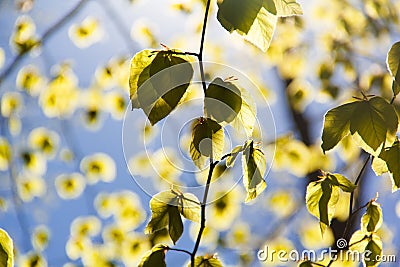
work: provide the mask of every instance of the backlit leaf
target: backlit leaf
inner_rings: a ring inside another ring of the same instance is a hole
[[[212,118],[219,123],[224,122],[230,123],[235,119],[241,108],[242,104],[241,91],[232,83],[223,81],[221,78],[215,78],[212,82],[208,87],[205,94],[204,105],[205,112],[206,116]]]
[[[254,146],[254,142],[250,140],[250,142],[243,152],[242,160],[243,174],[244,175],[243,180],[247,193],[246,199],[245,201],[246,203],[256,198],[266,187],[266,183],[264,179],[264,175],[266,170],[266,161],[264,153],[258,148]]]
[[[400,57],[400,42],[396,42],[391,48],[388,53],[387,58],[387,66],[389,70],[390,73],[394,79],[397,84],[396,88],[398,89],[394,90],[396,96],[399,92],[398,86],[400,85],[400,73],[399,69]],[[395,85],[393,85],[394,87],[395,89]]]
[[[382,242],[378,235],[374,234],[367,234],[359,229],[358,231],[354,232],[350,240],[350,246],[351,251],[358,251],[358,253],[363,253],[364,266],[369,266],[374,267],[379,265],[381,263],[376,259],[381,259],[382,253]]]
[[[237,146],[229,153],[231,154],[227,157],[226,162],[227,167],[233,167],[233,166],[238,155],[238,154],[244,150],[244,147],[242,146]]]
[[[365,248],[366,253],[367,252],[364,258],[364,262],[366,266],[378,266],[381,262],[381,261],[376,259],[381,259],[382,255],[382,243],[379,237],[374,235],[375,238],[373,238],[370,240]]]
[[[376,174],[380,175],[386,172],[390,173],[392,180],[392,190],[395,191],[400,188],[400,144],[399,140],[397,140],[391,147],[383,149],[378,158],[374,158],[372,166]]]
[[[322,148],[324,152],[331,149],[343,138],[350,132],[350,133],[361,148],[374,155],[378,155],[385,144],[390,145],[394,143],[398,124],[398,118],[393,106],[381,97],[374,97],[368,100],[358,101],[342,105],[327,112],[325,119],[322,137]]]
[[[166,267],[165,256],[166,251],[168,250],[168,246],[160,244],[158,244],[151,249],[151,251],[148,251],[139,264],[138,267],[156,267],[154,266],[161,267]]]
[[[214,255],[210,256],[207,255],[203,256],[199,256],[195,258],[194,266],[197,267],[223,267],[223,266],[219,259]],[[191,263],[189,263],[188,267],[191,267]]]
[[[300,263],[299,263],[298,267],[313,267],[312,263],[310,262],[312,261],[307,260],[309,261],[304,261]]]
[[[302,14],[301,6],[293,0],[249,0],[245,1],[239,0],[223,0],[222,2],[218,2],[219,7],[217,15],[217,18],[223,27],[230,32],[236,31],[247,40],[265,52],[268,48],[275,30],[278,17],[283,17]]]
[[[214,160],[218,160],[221,158],[224,146],[224,131],[221,125],[220,125],[215,121],[211,119],[202,117],[193,121],[192,130],[192,139],[190,147],[190,151],[191,157],[196,166],[202,168],[205,162],[204,157],[209,157]]]
[[[148,235],[164,229],[168,229],[168,232],[174,244],[179,239],[183,232],[183,225],[181,215],[190,220],[196,222],[200,222],[200,205],[199,201],[195,195],[189,193],[187,194],[178,193],[173,190],[161,192],[153,197],[150,202],[150,208],[152,212],[152,217],[145,230]]]
[[[328,173],[327,176],[328,179],[330,179],[332,184],[336,186],[338,186],[345,192],[350,192],[350,193],[354,191],[356,187],[356,185],[355,185],[347,179],[347,178],[340,174],[332,174]]]
[[[312,182],[307,186],[306,197],[306,202],[307,208],[309,212],[320,220],[320,225],[321,233],[324,234],[327,226],[329,226],[333,216],[335,212],[335,208],[337,203],[339,199],[340,192],[339,191],[339,186],[333,185],[331,180],[324,178],[316,182]]]
[[[174,51],[162,51],[156,52],[148,50],[143,50],[134,56],[131,62],[131,67],[129,83],[130,85],[130,95],[133,108],[142,108],[152,124],[153,125],[171,113],[173,109],[177,106],[183,97],[188,87],[193,76],[193,69],[190,63],[183,57],[174,55]]]
[[[382,211],[379,204],[374,201],[372,201],[368,204],[366,212],[362,217],[361,220],[361,227],[364,232],[376,232],[381,226],[383,222],[383,218]]]
[[[14,259],[13,242],[12,240],[6,231],[0,228],[0,266],[3,267],[13,267],[14,265]]]
[[[302,15],[303,13],[301,6],[295,1],[297,0],[274,0],[275,5],[277,13],[278,16],[283,17],[297,15]]]
[[[350,119],[356,107],[354,103],[348,103],[335,108],[328,111],[325,116],[324,125],[322,136],[322,148],[324,152],[328,151],[337,145],[339,141],[349,134]]]
[[[246,133],[247,138],[251,138],[253,133],[255,122],[256,124],[256,113],[257,115],[256,105],[251,95],[245,90],[240,88],[242,100],[242,104],[239,112],[231,124],[234,129],[239,133],[244,131],[245,135]]]
[[[277,23],[277,13],[274,2],[271,0],[266,1],[262,0],[250,0],[246,1],[238,0],[224,0],[219,6],[217,17],[222,26],[229,32],[237,31],[239,34],[243,35],[246,40],[252,43],[264,52],[268,49]]]

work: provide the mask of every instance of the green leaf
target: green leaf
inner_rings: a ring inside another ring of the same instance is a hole
[[[304,262],[299,263],[298,267],[313,267],[312,262],[308,260],[306,261],[302,261]]]
[[[365,253],[366,251],[364,258],[364,262],[366,266],[378,266],[381,262],[376,260],[381,259],[382,253],[382,243],[379,237],[374,235],[372,239],[370,239],[370,240],[365,248]]]
[[[348,103],[335,108],[328,111],[325,116],[323,131],[322,136],[322,140],[323,142],[321,146],[324,152],[328,151],[337,145],[339,141],[349,134],[350,119],[356,107],[355,102],[351,103]]]
[[[301,6],[293,0],[249,0],[245,1],[239,0],[224,0],[218,2],[219,10],[218,8],[217,19],[226,30],[230,32],[236,31],[243,36],[247,40],[265,52],[268,48],[272,39],[275,29],[278,17],[283,17],[302,14]]]
[[[232,83],[223,81],[221,78],[215,78],[212,82],[208,87],[205,94],[204,105],[205,112],[206,116],[212,118],[219,123],[224,122],[230,123],[235,119],[241,108],[242,104],[241,91]]]
[[[400,54],[400,42],[396,42],[390,49],[387,55],[387,66],[389,71],[391,75],[394,79],[397,84],[399,87],[400,83],[400,74],[399,70]],[[396,90],[394,90],[395,95],[396,95],[400,92],[398,92],[398,87],[397,88]]]
[[[181,214],[186,218],[198,222],[199,220],[200,208],[195,208],[193,201],[198,203],[197,198],[191,194],[177,194],[171,191],[163,191],[153,197],[150,202],[150,208],[152,212],[152,217],[145,230],[145,234],[151,234],[162,229],[167,228],[174,245],[181,236],[183,232],[183,226]]]
[[[351,251],[358,251],[359,253],[363,253],[364,266],[378,266],[380,263],[380,261],[376,261],[376,259],[380,259],[382,255],[382,242],[377,234],[372,234],[368,235],[359,229],[358,231],[354,232],[350,240],[350,247]]]
[[[277,13],[277,14],[279,17],[283,17],[297,15],[302,15],[303,13],[302,9],[300,5],[301,4],[296,3],[296,0],[274,0],[275,5]]]
[[[397,140],[391,147],[383,149],[378,158],[374,158],[372,166],[374,170],[377,175],[381,175],[382,173],[389,172],[391,176],[392,180],[392,191],[397,191],[400,187],[400,144],[399,140]]]
[[[379,204],[374,201],[372,201],[368,204],[366,212],[362,217],[361,220],[361,228],[364,232],[371,233],[376,232],[381,226],[383,222],[383,218],[382,211]]]
[[[0,266],[3,267],[13,267],[14,265],[14,259],[13,242],[12,240],[6,231],[0,228]]]
[[[398,118],[394,107],[381,97],[374,97],[368,100],[358,101],[342,105],[327,112],[325,119],[322,137],[322,148],[324,152],[331,149],[350,132],[353,137],[364,150],[373,155],[379,155],[380,151],[385,144],[391,145],[395,140],[398,124]]]
[[[256,105],[253,99],[249,93],[245,90],[244,89],[240,89],[241,92],[242,102],[241,108],[239,112],[233,121],[232,120],[231,126],[239,133],[244,131],[245,135],[246,133],[247,138],[251,138],[253,133],[254,126],[256,122],[256,113],[257,115]]]
[[[174,51],[162,51],[156,52],[148,50],[143,50],[134,56],[131,62],[130,75],[130,95],[133,108],[142,108],[152,125],[164,118],[172,112],[184,96],[193,76],[193,69],[190,63],[184,57],[174,55]]]
[[[242,158],[242,165],[244,178],[243,179],[244,185],[247,191],[247,195],[245,201],[246,203],[256,198],[266,187],[266,183],[264,179],[264,175],[266,170],[266,161],[264,153],[258,148],[254,147],[254,142],[250,141],[246,147],[243,153]]]
[[[154,266],[161,267],[166,267],[165,256],[165,254],[169,247],[166,245],[158,244],[152,248],[151,251],[148,251],[139,264],[138,267],[156,267]]]
[[[222,156],[224,145],[224,131],[221,125],[220,125],[215,121],[209,118],[205,118],[201,117],[201,118],[195,120],[192,125],[192,140],[190,146],[190,154],[193,161],[197,167],[202,168],[205,162],[205,157],[210,157],[214,160],[219,160]]]
[[[236,146],[230,153],[226,160],[226,166],[229,167],[233,167],[234,164],[239,153],[243,151],[244,150],[244,146]]]
[[[339,187],[340,188],[345,192],[349,192],[350,193],[354,191],[356,187],[356,185],[355,185],[351,182],[344,176],[340,174],[332,174],[328,173],[327,176],[328,179],[330,179],[332,184]]]
[[[306,203],[308,211],[314,216],[320,220],[320,228],[323,236],[327,226],[329,226],[335,211],[336,204],[338,203],[340,193],[339,190],[339,186],[333,185],[331,180],[323,178],[320,180],[315,182],[311,182],[307,187],[306,196]]]
[[[145,49],[139,52],[132,58],[130,65],[130,74],[129,78],[130,92],[130,98],[132,102],[132,108],[141,108],[137,98],[137,92],[139,85],[150,78],[149,68],[147,68],[151,63],[153,59],[153,51]],[[142,79],[139,84],[139,77],[143,78]],[[143,71],[146,70],[146,72]]]
[[[197,197],[191,193],[187,193],[177,197],[179,197],[178,203],[179,205],[179,211],[185,218],[194,222],[200,222],[200,214],[201,212],[200,207],[200,203]]]
[[[240,34],[244,36],[245,39],[253,44],[263,51],[265,52],[268,48],[272,39],[273,33],[274,33],[277,21],[277,13],[274,2],[271,0],[263,1],[265,0],[249,0],[245,1],[239,0],[225,0],[221,3],[219,3],[219,7],[217,15],[217,19],[226,30],[230,32],[236,31]]]
[[[207,255],[203,256],[199,256],[195,258],[194,266],[197,267],[223,267],[223,266],[219,259],[214,255],[210,256]],[[189,267],[192,265],[189,263],[188,267]]]

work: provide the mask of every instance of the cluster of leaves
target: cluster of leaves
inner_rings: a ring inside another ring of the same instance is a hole
[[[390,103],[382,97],[376,96],[367,96],[363,93],[363,98],[356,101],[339,106],[328,111],[325,116],[322,138],[323,142],[321,146],[324,152],[332,149],[346,136],[351,135],[358,146],[373,157],[372,168],[378,176],[388,171],[392,179],[393,191],[399,190],[400,181],[399,179],[400,171],[398,130],[399,120],[393,103],[399,92],[398,87],[398,72],[400,57],[399,43],[395,43],[390,50],[387,57],[388,69],[393,78],[393,97]],[[361,177],[364,166],[354,184],[345,177],[339,174],[324,173],[320,180],[309,184],[307,188],[306,201],[307,207],[310,213],[319,219],[322,235],[329,225],[333,217],[340,195],[339,188],[345,192],[353,194]],[[366,266],[377,266],[381,262],[377,261],[382,253],[382,243],[376,232],[382,225],[383,218],[381,209],[375,198],[368,203],[366,211],[361,220],[361,230],[355,231],[350,240],[350,248],[362,252],[369,251],[371,257],[366,257],[364,261]],[[350,216],[353,215],[352,208],[352,202],[350,202]]]
[[[131,61],[130,76],[129,80],[132,109],[139,108],[143,110],[152,125],[167,117],[184,100],[186,92],[192,80],[194,71],[187,55],[196,55],[200,59],[202,82],[204,93],[204,116],[194,119],[192,125],[192,135],[189,152],[194,163],[199,169],[203,168],[209,158],[210,164],[210,172],[207,180],[204,201],[206,200],[214,168],[221,161],[226,159],[226,167],[232,167],[239,153],[242,153],[243,179],[247,194],[245,202],[253,200],[267,187],[264,178],[266,167],[266,160],[263,152],[251,139],[256,119],[256,108],[254,102],[246,91],[232,83],[230,77],[224,80],[218,77],[206,86],[201,59],[202,51],[198,54],[169,49],[164,51],[143,50],[135,55]],[[294,1],[266,0],[257,0],[246,2],[231,0],[226,0],[219,3],[217,17],[222,26],[230,32],[237,31],[262,50],[266,51],[271,41],[278,17],[303,14],[300,5]],[[182,216],[193,221],[202,223],[198,238],[200,238],[204,229],[205,213],[200,211],[200,207],[204,210],[207,203],[199,202],[194,196],[173,191],[161,193],[153,197],[150,203],[152,218],[145,229],[148,234],[155,233],[162,229],[167,229],[174,245],[181,236],[183,231]],[[224,127],[229,123],[236,129],[243,129],[250,140],[235,148],[229,153],[224,156]],[[164,245],[157,245],[152,250],[143,260],[141,266],[149,266],[157,262],[159,266],[165,266],[164,255],[168,248]],[[221,266],[218,260],[213,257],[198,257],[193,261],[197,247],[190,254],[192,258],[192,266]],[[196,209],[189,211],[193,204],[197,205]],[[206,7],[205,17],[208,17],[208,7]],[[207,6],[211,5],[209,0]]]

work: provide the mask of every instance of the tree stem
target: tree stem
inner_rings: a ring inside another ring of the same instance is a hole
[[[350,196],[349,209],[349,214],[348,218],[343,235],[343,238],[346,238],[350,229],[350,225],[352,220],[352,215],[354,214],[353,209],[354,195],[354,191],[353,191]],[[368,156],[356,179],[354,184],[357,186],[361,178],[368,163],[371,157],[371,155],[368,155]]]
[[[200,228],[197,237],[195,245],[191,254],[191,266],[194,267],[194,263],[196,254],[198,250],[203,232],[205,228],[206,216],[206,208],[208,195],[212,177],[213,172],[215,167],[218,162],[213,162],[212,158],[211,160],[210,158],[210,166],[207,180],[204,193],[203,198],[201,205],[201,219]]]
[[[195,245],[191,254],[191,267],[194,267],[195,259],[200,243],[205,226],[206,218],[206,208],[208,195],[212,177],[213,172],[215,167],[218,162],[214,162],[212,158],[210,158],[210,164],[209,171],[202,202],[201,205],[201,219],[200,228],[197,237]],[[201,76],[201,80],[204,94],[206,93],[207,85],[206,85],[204,69],[203,60],[203,54],[205,38],[207,24],[209,13],[210,8],[211,0],[207,0],[204,17],[203,22],[201,38],[199,53],[197,55],[199,62],[200,72]]]
[[[202,85],[204,93],[205,93],[207,88],[205,78],[204,68],[203,61],[203,54],[205,38],[207,24],[210,7],[211,0],[207,0],[204,18],[203,23],[201,39],[199,52],[197,55],[199,62]]]

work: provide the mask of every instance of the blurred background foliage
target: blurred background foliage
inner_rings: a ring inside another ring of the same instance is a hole
[[[143,229],[150,216],[148,204],[150,197],[133,181],[132,176],[148,177],[154,188],[161,190],[163,179],[181,184],[191,179],[201,184],[207,171],[188,176],[171,164],[181,159],[176,147],[167,147],[167,155],[156,141],[150,154],[140,150],[132,157],[124,159],[121,137],[125,112],[129,112],[129,59],[143,48],[162,49],[159,43],[185,51],[196,51],[199,41],[204,5],[202,0],[136,1],[120,0],[43,1],[26,0],[0,1],[0,226],[8,231],[15,243],[16,263],[20,266],[136,266],[143,254],[158,242],[170,243],[169,239],[143,235]],[[383,96],[390,101],[392,80],[386,68],[386,54],[392,43],[400,39],[399,21],[400,2],[395,0],[335,0],[329,1],[299,0],[305,13],[302,17],[280,18],[270,49],[265,54],[242,40],[238,34],[228,34],[216,20],[216,4],[213,0],[204,54],[205,60],[228,65],[247,74],[259,88],[270,106],[276,123],[276,129],[255,129],[254,138],[262,142],[269,159],[268,188],[253,205],[243,207],[244,191],[240,185],[227,192],[226,182],[213,184],[212,198],[218,199],[207,210],[207,225],[201,247],[203,253],[218,253],[226,266],[295,266],[297,263],[259,262],[255,253],[266,244],[271,249],[321,249],[331,246],[341,233],[348,214],[348,194],[342,194],[332,226],[321,239],[318,223],[306,210],[304,197],[306,184],[317,177],[319,169],[343,173],[353,181],[362,165],[363,154],[348,136],[334,152],[322,153],[320,139],[324,112],[364,92]],[[365,203],[379,192],[384,215],[384,226],[379,230],[385,254],[400,254],[400,241],[398,223],[400,215],[400,193],[391,194],[391,184],[388,176],[376,177],[368,166],[356,203]],[[135,111],[136,120],[132,143],[156,140],[163,130],[157,126],[151,127],[143,114]],[[186,220],[184,236],[177,246],[191,247],[199,226]],[[167,261],[182,266],[187,260],[185,255],[168,253]],[[237,175],[235,170],[217,172],[218,180],[233,181]],[[186,99],[194,99],[202,93],[200,86],[194,85]],[[188,152],[189,135],[181,135],[180,145],[183,150]],[[211,81],[219,73],[217,68],[207,68],[207,80]],[[336,262],[331,266],[357,266],[357,263]],[[267,105],[263,100],[255,99],[257,105]],[[354,228],[358,228],[359,218],[354,218]]]

